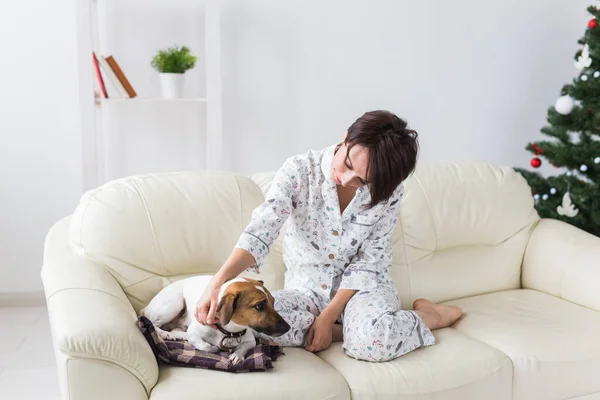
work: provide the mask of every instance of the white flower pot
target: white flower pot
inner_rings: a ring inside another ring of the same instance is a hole
[[[160,77],[161,91],[164,98],[169,99],[174,99],[181,98],[183,95],[184,80],[185,74],[183,73],[160,73]]]

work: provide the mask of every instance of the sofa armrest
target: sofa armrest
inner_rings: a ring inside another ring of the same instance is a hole
[[[65,230],[67,221],[62,221],[53,227],[47,238],[42,271],[42,275],[55,350],[67,356],[77,359],[97,360],[119,367],[124,375],[123,380],[133,380],[132,384],[145,389],[144,398],[149,393],[158,380],[158,363],[149,345],[137,327],[137,315],[117,281],[104,267],[74,255],[69,250],[64,240],[56,240],[57,230]],[[111,382],[104,382],[108,387]],[[97,375],[96,380],[103,378]],[[139,379],[140,385],[134,381]]]
[[[522,287],[542,291],[583,306],[600,311],[600,238],[564,222],[552,219],[541,219],[533,230],[525,251],[522,273]]]

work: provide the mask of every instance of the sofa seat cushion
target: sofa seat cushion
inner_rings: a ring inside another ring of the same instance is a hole
[[[340,344],[336,344],[324,352],[319,353],[320,357],[338,370],[348,382],[353,400],[380,399],[424,400],[429,399],[472,399],[501,400],[510,399],[512,394],[512,366],[509,358],[499,351],[450,328],[433,331],[437,341],[436,345],[416,350],[394,360],[381,363],[374,363],[352,359],[344,353]]]
[[[285,355],[280,356],[273,364],[274,368],[265,372],[243,373],[237,374],[219,371],[169,366],[161,366],[159,380],[150,395],[150,400],[169,400],[226,399],[271,399],[275,400],[310,399],[329,399],[333,400],[350,399],[349,389],[343,377],[333,368],[313,354],[303,349],[295,348],[284,348]]]
[[[597,371],[600,370],[600,342],[597,334],[600,330],[600,313],[541,292],[525,289],[519,289],[476,296],[447,302],[462,307],[465,314],[454,326],[454,328],[503,352],[512,359],[514,371],[514,399],[562,399],[580,396],[600,391],[600,382]]]

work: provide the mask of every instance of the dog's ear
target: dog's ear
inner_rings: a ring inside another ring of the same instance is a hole
[[[218,306],[217,311],[217,316],[221,325],[223,326],[228,324],[230,321],[233,313],[234,305],[237,296],[233,294],[225,294],[221,299]]]
[[[255,284],[260,284],[258,285],[264,286],[264,282],[261,280],[256,280],[249,278],[244,278],[249,282]]]

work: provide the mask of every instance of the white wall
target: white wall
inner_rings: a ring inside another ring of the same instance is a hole
[[[578,48],[576,41],[583,34],[589,18],[586,8],[590,1],[539,0],[533,1],[510,0],[498,1],[400,1],[396,0],[330,1],[307,0],[282,2],[270,0],[237,1],[231,0],[224,24],[225,52],[224,78],[226,146],[231,150],[231,167],[245,172],[276,168],[289,154],[325,146],[341,138],[346,128],[366,110],[378,108],[390,109],[406,119],[421,135],[422,159],[479,159],[511,165],[528,165],[531,156],[522,149],[529,139],[536,139],[545,121],[546,109],[558,97],[561,86],[574,76],[573,56]]]
[[[40,272],[45,234],[52,224],[75,207],[81,190],[81,155],[79,134],[77,69],[75,53],[76,46],[74,1],[34,1],[3,0],[0,6],[0,171],[1,192],[0,199],[0,293],[13,292],[32,292],[42,290]]]
[[[590,2],[554,0],[484,2],[469,0],[448,3],[440,1],[348,0],[223,0],[223,87],[226,169],[244,173],[276,169],[288,155],[326,146],[342,138],[346,128],[367,109],[388,108],[406,119],[421,135],[422,159],[478,159],[510,165],[527,166],[531,156],[522,149],[529,140],[539,140],[547,108],[558,97],[560,87],[576,74],[572,59],[589,18],[585,9]],[[4,196],[0,196],[0,292],[42,290],[39,277],[44,237],[51,224],[74,209],[81,190],[81,145],[79,131],[75,0],[53,2],[5,0],[0,7],[0,49],[4,50],[0,78],[0,171]],[[111,19],[112,28],[130,33],[122,41],[119,35],[106,37],[109,52],[116,54],[141,95],[156,95],[157,89],[147,51],[166,45],[158,39],[173,36],[172,29],[166,34],[155,28],[177,16],[151,10],[165,1],[145,0],[142,7],[129,11],[118,2],[106,0],[122,15]],[[202,31],[191,19],[177,22],[188,25],[189,40],[196,43]],[[202,90],[203,84],[192,78],[190,90]],[[189,0],[193,17],[202,12]],[[142,25],[126,17],[144,16]],[[185,0],[178,0],[173,10],[180,9]],[[186,150],[185,144],[178,137],[179,149]],[[126,163],[132,155],[120,153]],[[173,159],[186,158],[174,151]],[[141,25],[155,30],[138,31]],[[161,113],[153,112],[147,117],[154,118]]]

